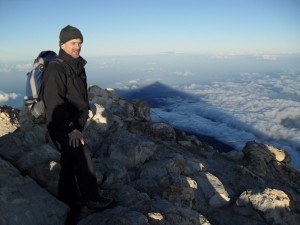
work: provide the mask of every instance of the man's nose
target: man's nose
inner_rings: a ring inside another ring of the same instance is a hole
[[[79,49],[81,48],[81,44],[77,43],[79,44],[75,44],[75,46],[78,50]]]

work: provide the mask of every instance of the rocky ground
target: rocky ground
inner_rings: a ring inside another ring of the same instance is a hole
[[[121,98],[112,90],[104,90],[95,86],[89,88],[90,101],[94,103],[93,110],[96,114],[86,132],[86,140],[93,152],[93,159],[96,167],[99,189],[104,195],[113,197],[116,205],[101,212],[93,212],[84,207],[79,212],[70,212],[69,207],[57,199],[57,185],[60,166],[59,161],[60,156],[50,140],[44,125],[33,124],[26,108],[19,110],[4,106],[0,108],[0,225],[47,225],[64,224],[75,218],[79,225],[195,225],[256,225],[271,224],[298,225],[300,220],[300,173],[291,164],[289,155],[284,151],[255,141],[247,143],[242,152],[234,151],[227,153],[221,153],[221,149],[215,149],[205,143],[200,142],[197,137],[187,135],[183,132],[176,132],[173,127],[165,123],[153,123],[150,118],[150,107],[146,102],[138,101],[129,102]]]

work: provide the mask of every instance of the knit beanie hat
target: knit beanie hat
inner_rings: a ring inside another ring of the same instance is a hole
[[[79,38],[83,43],[83,37],[80,31],[80,30],[75,27],[69,25],[65,27],[61,30],[59,37],[60,40],[59,43],[61,45],[68,41],[73,39],[77,39]]]

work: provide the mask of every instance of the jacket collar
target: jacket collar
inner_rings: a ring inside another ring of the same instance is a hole
[[[81,72],[85,65],[86,65],[87,61],[83,58],[80,55],[79,58],[75,59],[70,55],[66,53],[63,49],[60,48],[59,55],[60,58],[64,60],[67,64],[71,66],[72,69],[78,72]]]

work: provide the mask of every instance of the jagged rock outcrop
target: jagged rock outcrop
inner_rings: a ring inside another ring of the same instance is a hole
[[[0,109],[0,137],[8,133],[14,132],[19,126],[19,124],[17,116],[19,112],[19,110],[6,106],[2,106]]]
[[[296,225],[300,219],[300,173],[294,168],[286,151],[256,142],[248,142],[242,152],[235,151],[223,153],[202,142],[195,136],[176,130],[168,123],[151,121],[149,104],[137,100],[129,102],[117,95],[113,90],[92,86],[89,90],[89,98],[94,116],[85,132],[87,142],[92,151],[99,188],[103,194],[114,198],[117,206],[100,212],[92,212],[84,207],[77,215],[79,225],[96,224],[114,225],[118,224],[139,225],[201,225],[218,224],[222,225],[237,224],[261,225],[266,224]],[[60,155],[51,142],[45,126],[34,124],[26,107],[19,110],[1,105],[0,128],[0,224],[7,225],[32,224],[64,224],[69,213],[69,208],[57,199],[57,186],[60,167]]]

